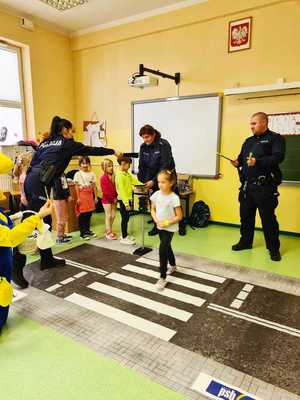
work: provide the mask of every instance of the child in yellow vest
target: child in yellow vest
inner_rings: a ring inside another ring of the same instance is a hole
[[[115,181],[116,187],[120,209],[121,219],[121,226],[122,236],[120,240],[121,244],[131,245],[135,244],[135,239],[133,236],[129,236],[128,232],[129,212],[133,206],[131,206],[133,191],[133,186],[141,184],[136,177],[131,174],[129,170],[131,164],[131,160],[129,157],[121,156],[118,158],[118,162],[121,168],[116,172]]]
[[[41,226],[43,218],[51,214],[52,207],[49,201],[40,210],[38,214],[31,216],[18,225],[14,227],[11,219],[0,209],[0,333],[7,319],[9,310],[9,306],[12,300],[12,288],[10,284],[12,272],[12,248],[17,246],[24,241],[29,234],[36,228]],[[13,162],[6,156],[0,153],[0,173],[6,173],[13,169]],[[0,190],[0,200],[6,199]]]

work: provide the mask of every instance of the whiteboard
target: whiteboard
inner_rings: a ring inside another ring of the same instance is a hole
[[[219,161],[216,154],[219,150],[222,97],[216,94],[209,95],[182,97],[171,99],[161,99],[133,102],[132,105],[132,144],[133,152],[139,152],[140,146],[143,142],[139,134],[140,128],[146,124],[150,124],[161,133],[162,137],[170,143],[176,167],[177,172],[200,177],[207,177],[211,178],[217,176],[219,169]],[[134,172],[137,173],[138,161],[135,161],[133,167]]]

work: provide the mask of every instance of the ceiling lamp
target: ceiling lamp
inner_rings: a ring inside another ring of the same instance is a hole
[[[43,2],[51,6],[60,11],[64,11],[75,7],[87,3],[88,0],[40,0]]]

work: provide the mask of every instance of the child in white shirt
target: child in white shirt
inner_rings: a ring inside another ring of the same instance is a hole
[[[159,253],[160,265],[160,278],[157,283],[157,290],[163,290],[167,283],[166,278],[167,274],[173,273],[176,269],[176,263],[174,254],[172,250],[171,243],[174,233],[178,231],[179,227],[179,221],[181,221],[183,217],[179,196],[172,191],[176,183],[176,175],[173,171],[163,170],[158,174],[158,185],[160,190],[156,192],[150,197],[151,203],[151,214],[154,221],[157,225],[160,241]],[[169,261],[170,267],[168,268],[167,266]]]

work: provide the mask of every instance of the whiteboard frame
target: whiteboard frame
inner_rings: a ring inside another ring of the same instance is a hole
[[[210,93],[206,94],[185,96],[178,96],[146,100],[132,101],[131,104],[131,134],[132,152],[134,152],[134,106],[137,104],[142,104],[163,102],[176,101],[194,99],[200,98],[217,97],[219,98],[219,110],[218,123],[217,144],[216,153],[220,151],[221,135],[222,108],[223,102],[223,95],[219,93]],[[215,175],[191,175],[196,178],[211,179],[215,179],[219,177],[220,171],[220,158],[216,155],[216,171]],[[136,163],[133,163],[133,173],[138,173]],[[186,173],[182,171],[178,171],[176,168],[176,172],[182,174]],[[176,159],[175,161],[175,168],[176,166]]]

